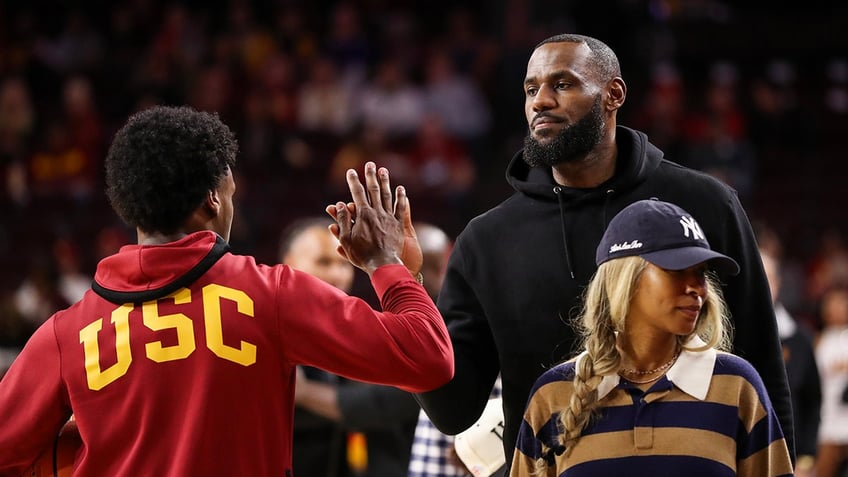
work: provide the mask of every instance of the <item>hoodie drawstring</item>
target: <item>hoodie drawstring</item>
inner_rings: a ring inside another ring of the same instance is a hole
[[[604,231],[608,225],[607,218],[607,212],[610,201],[615,191],[612,189],[607,189],[605,195],[605,199],[602,214],[602,220]]]
[[[554,186],[553,191],[556,195],[558,200],[561,218],[561,230],[563,241],[566,263],[567,268],[571,278],[574,279],[575,277],[571,261],[569,245],[568,246],[567,232],[565,222],[564,199],[561,193],[563,189],[559,186]]]
[[[566,264],[570,276],[573,280],[575,276],[572,264],[566,226],[565,209],[564,199],[561,186],[554,186],[553,191],[557,197],[560,211],[560,220]],[[607,223],[607,212],[611,199],[615,192],[612,188],[605,191],[605,198],[602,213],[603,228],[606,229]]]

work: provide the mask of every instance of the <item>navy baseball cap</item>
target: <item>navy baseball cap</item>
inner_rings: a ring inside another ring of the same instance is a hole
[[[629,256],[640,256],[652,264],[668,270],[682,270],[704,262],[709,262],[708,266],[720,273],[728,275],[737,275],[740,269],[738,263],[730,257],[712,250],[702,230],[691,214],[674,204],[654,199],[636,201],[622,210],[610,222],[597,249],[595,262],[598,266],[607,261],[617,258]]]

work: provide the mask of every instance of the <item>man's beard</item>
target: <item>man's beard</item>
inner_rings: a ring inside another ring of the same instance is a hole
[[[573,125],[564,128],[547,143],[542,143],[533,137],[529,131],[524,140],[523,160],[532,167],[545,166],[550,167],[565,163],[574,162],[582,159],[599,144],[605,130],[605,126],[601,110],[601,98],[600,94],[596,96],[591,109]]]

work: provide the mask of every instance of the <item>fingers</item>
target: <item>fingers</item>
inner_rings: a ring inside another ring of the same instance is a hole
[[[340,229],[338,225],[338,224],[333,223],[335,224],[329,224],[328,229],[333,236],[338,240],[339,239]]]
[[[380,189],[381,201],[383,209],[388,212],[393,211],[392,202],[392,195],[388,170],[382,166],[378,171],[378,176],[380,184]]]
[[[330,204],[325,207],[325,212],[329,215],[335,220],[337,219],[336,209],[336,205],[334,204]]]
[[[351,214],[347,206],[342,202],[337,202],[335,206],[336,210],[336,218],[338,230],[338,235],[334,234],[340,240],[344,237],[349,236],[352,225],[352,221]],[[331,224],[331,233],[333,230]]]
[[[369,200],[368,204],[375,208],[382,207],[381,188],[380,184],[377,178],[376,167],[374,163],[369,161],[365,165],[365,181],[368,199]]]
[[[403,223],[405,229],[408,222],[411,228],[411,213],[409,200],[404,186],[396,186],[396,201],[394,209],[396,218]]]
[[[346,176],[346,180],[354,203],[359,207],[365,207],[369,205],[369,200],[356,172],[354,169],[348,169]],[[367,177],[367,164],[366,166],[366,181]]]
[[[342,257],[347,260],[351,260],[350,259],[347,254],[347,253],[342,245],[338,245],[337,248],[337,253]]]

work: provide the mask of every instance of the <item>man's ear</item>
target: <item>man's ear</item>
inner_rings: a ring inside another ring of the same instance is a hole
[[[626,85],[621,77],[615,77],[608,84],[606,94],[606,108],[611,111],[619,109],[624,103],[626,96]]]
[[[217,217],[221,209],[221,201],[217,189],[213,189],[208,191],[203,204],[205,210],[213,217]]]

